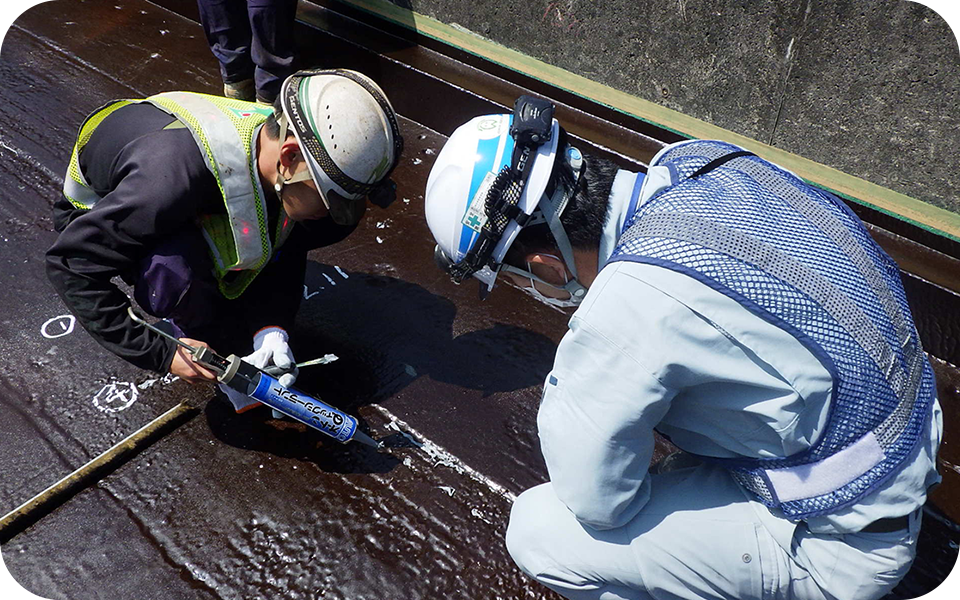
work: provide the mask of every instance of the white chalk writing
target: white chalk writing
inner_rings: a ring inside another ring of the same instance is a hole
[[[45,322],[41,328],[41,332],[44,337],[49,339],[53,339],[70,334],[74,329],[76,320],[73,315],[68,314],[52,318]]]
[[[115,413],[120,412],[128,408],[137,400],[139,393],[137,387],[133,383],[125,382],[112,382],[107,384],[94,396],[93,401],[95,407],[103,412],[110,413]]]

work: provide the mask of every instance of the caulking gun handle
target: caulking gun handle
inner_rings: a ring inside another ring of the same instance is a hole
[[[209,348],[202,346],[197,346],[192,354],[194,361],[198,362],[202,365],[206,367],[213,367],[214,365],[210,363],[210,359],[209,355],[212,353]]]
[[[229,360],[217,354],[209,348],[204,346],[197,346],[192,354],[194,360],[209,369],[221,374],[226,370],[229,365]]]

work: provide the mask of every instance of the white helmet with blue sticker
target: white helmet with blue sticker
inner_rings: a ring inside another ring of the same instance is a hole
[[[565,201],[554,203],[545,196],[553,174],[560,135],[560,124],[552,118],[553,106],[542,101],[531,109],[530,98],[520,98],[515,115],[503,114],[479,116],[458,127],[441,150],[428,178],[425,197],[425,211],[428,226],[437,243],[435,255],[437,262],[458,281],[470,274],[481,281],[481,297],[492,289],[504,257],[522,227],[547,222],[556,235]],[[582,161],[578,151],[571,147],[571,157],[565,158],[578,169]],[[519,126],[515,123],[517,113],[532,117]],[[539,120],[532,129],[525,124],[534,119]],[[560,237],[567,241],[561,227]]]

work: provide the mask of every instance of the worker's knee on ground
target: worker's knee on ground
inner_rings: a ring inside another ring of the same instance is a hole
[[[549,516],[553,511],[547,508],[553,503],[559,503],[548,483],[523,492],[515,501],[512,507],[505,539],[508,552],[521,570],[533,577],[545,570],[547,552],[551,545],[551,525]]]

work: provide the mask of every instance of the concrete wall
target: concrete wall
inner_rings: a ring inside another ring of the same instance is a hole
[[[588,78],[949,210],[960,213],[960,53],[955,35],[939,14],[920,4],[903,0],[536,0],[506,3],[500,0],[391,0],[397,5],[471,31],[520,52]]]

